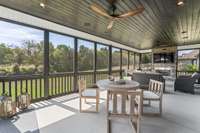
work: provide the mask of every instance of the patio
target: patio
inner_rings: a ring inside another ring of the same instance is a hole
[[[0,0],[0,133],[112,133],[133,133],[132,123],[137,133],[200,133],[200,37],[200,8],[199,10],[200,0]],[[96,110],[97,113],[82,113],[87,110]],[[122,117],[127,117],[131,120],[136,119],[133,123],[121,118]],[[85,103],[79,104],[82,98]],[[154,115],[148,115],[144,113],[154,113]],[[109,128],[111,123],[112,129],[110,132]],[[86,98],[94,98],[88,100],[86,102]]]
[[[101,91],[100,109],[99,113],[79,113],[79,99],[77,94],[73,94],[35,103],[31,105],[31,110],[23,113],[16,116],[11,120],[0,120],[0,133],[18,133],[22,132],[27,133],[53,133],[57,132],[82,133],[102,133],[106,132],[106,112],[105,99],[106,91],[102,92]],[[169,93],[164,95],[163,102],[163,113],[162,117],[142,116],[141,127],[141,133],[162,133],[199,133],[200,131],[199,122],[200,124],[200,103],[198,102],[200,99],[199,95],[191,95],[180,93]],[[129,133],[133,132],[130,125],[127,121],[122,119],[113,122],[113,132],[118,133]],[[84,108],[90,108],[90,105],[85,105]],[[155,106],[154,102],[152,105]]]

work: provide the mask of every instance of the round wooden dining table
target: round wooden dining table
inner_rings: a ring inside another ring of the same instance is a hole
[[[102,90],[117,90],[115,91],[120,90],[125,90],[123,91],[128,90],[134,90],[139,89],[140,85],[139,83],[133,80],[125,80],[125,84],[119,84],[113,81],[110,81],[109,79],[106,79],[102,80],[97,81],[97,83],[96,83],[98,87]]]

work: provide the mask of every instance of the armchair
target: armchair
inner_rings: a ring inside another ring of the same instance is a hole
[[[80,112],[98,112],[99,108],[99,88],[95,85],[92,86],[88,88],[86,86],[86,80],[81,79],[81,80],[78,81],[79,89],[80,103],[79,108],[80,106]],[[96,109],[95,111],[85,110],[82,109],[82,99],[84,99],[86,103],[86,99],[95,99],[96,101]]]
[[[197,79],[197,78],[189,76],[179,76],[175,81],[174,87],[175,91],[180,91],[194,94],[194,85]]]

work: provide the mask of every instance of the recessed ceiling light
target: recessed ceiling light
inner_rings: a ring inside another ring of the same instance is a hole
[[[46,4],[47,0],[41,0],[40,3],[40,7],[45,8],[46,6]]]
[[[45,8],[45,5],[42,1],[40,4],[40,7]]]
[[[183,6],[184,4],[184,0],[177,0],[177,5],[179,6]]]

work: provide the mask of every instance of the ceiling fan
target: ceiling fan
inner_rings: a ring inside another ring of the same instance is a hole
[[[103,7],[96,3],[95,3],[90,6],[93,11],[109,19],[110,19],[110,21],[107,27],[107,30],[111,30],[113,26],[114,22],[115,21],[119,19],[123,19],[129,17],[134,16],[138,14],[143,12],[144,11],[144,7],[143,6],[139,6],[139,7],[133,10],[131,10],[122,14],[116,14],[116,8],[117,10],[116,3],[117,0],[107,0],[110,5],[111,5],[109,9],[110,11],[111,9],[111,13],[107,12]]]

